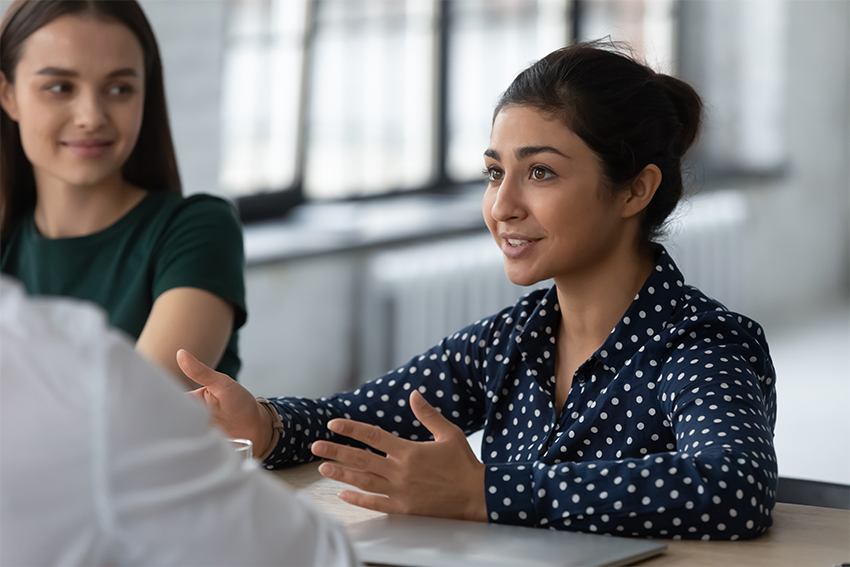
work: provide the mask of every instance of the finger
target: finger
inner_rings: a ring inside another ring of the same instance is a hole
[[[205,395],[206,389],[205,387],[201,387],[190,391],[185,393],[189,396],[201,401],[202,403],[206,403],[206,399]]]
[[[418,390],[413,390],[410,395],[409,400],[410,406],[416,418],[433,434],[436,441],[439,441],[448,437],[456,435],[460,430],[459,428],[448,420],[435,408],[428,403]]]
[[[333,419],[328,424],[328,429],[335,433],[357,440],[384,453],[388,454],[400,448],[401,444],[405,442],[379,427],[355,421],[344,419]]]
[[[391,465],[386,458],[362,449],[342,445],[325,441],[317,441],[312,444],[311,450],[313,454],[319,457],[336,461],[359,470],[371,472],[387,478],[391,468]]]
[[[379,494],[387,494],[391,489],[391,483],[381,476],[371,473],[352,469],[336,463],[325,462],[320,465],[318,469],[320,473],[323,477],[350,485],[364,491]]]
[[[176,355],[177,364],[184,373],[188,377],[202,386],[209,388],[213,394],[223,386],[233,382],[231,378],[210,368],[184,349],[179,349]]]
[[[338,497],[345,502],[356,506],[388,514],[399,514],[403,513],[392,499],[382,495],[370,494],[366,494],[354,491],[345,490],[339,493]]]

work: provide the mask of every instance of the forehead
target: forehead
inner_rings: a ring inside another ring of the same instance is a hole
[[[495,117],[491,131],[490,148],[502,151],[512,150],[516,148],[538,146],[550,146],[558,149],[567,155],[583,154],[591,151],[581,139],[559,119],[534,108],[525,106],[508,106],[500,111]]]
[[[29,36],[23,43],[21,57],[18,64],[18,72],[36,72],[45,67],[53,67],[75,71],[83,75],[94,75],[107,74],[115,70],[129,67],[141,72],[144,65],[144,57],[142,47],[134,33],[126,26],[120,22],[90,17],[67,15],[58,18],[41,27]]]

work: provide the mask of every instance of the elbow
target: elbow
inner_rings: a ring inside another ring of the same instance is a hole
[[[706,514],[717,519],[716,539],[749,539],[763,534],[772,524],[772,513],[776,500],[777,475],[775,467],[765,467],[750,459],[739,455],[727,455],[727,467],[720,467],[716,475],[710,475],[706,488],[712,485],[716,487],[716,491],[707,490],[705,502]]]
[[[772,512],[775,505],[776,481],[775,476],[770,482],[762,481],[756,481],[752,484],[747,483],[748,489],[740,488],[736,489],[733,501],[729,508],[729,513],[737,512],[735,525],[737,537],[730,537],[730,539],[749,539],[764,534],[772,524]]]

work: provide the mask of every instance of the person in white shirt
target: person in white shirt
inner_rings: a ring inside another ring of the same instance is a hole
[[[108,326],[103,311],[77,300],[27,297],[19,284],[4,277],[0,281],[0,516],[0,565],[99,565],[118,564],[175,565],[349,565],[357,563],[342,528],[318,512],[310,503],[262,470],[240,459],[222,434],[209,426],[210,416],[204,406],[181,393],[175,381],[137,355],[126,336]]]

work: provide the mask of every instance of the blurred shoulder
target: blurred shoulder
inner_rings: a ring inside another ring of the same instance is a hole
[[[2,321],[3,345],[5,350],[9,345],[6,341],[38,341],[28,346],[42,348],[47,341],[61,342],[80,347],[90,344],[93,337],[105,334],[109,328],[106,312],[95,304],[91,302],[68,297],[30,296],[20,282],[5,275],[0,278],[0,321]]]
[[[186,197],[181,197],[182,201],[178,208],[182,214],[192,215],[203,214],[210,214],[225,217],[232,220],[238,220],[238,214],[234,204],[227,200],[216,196],[205,194],[196,194]]]

